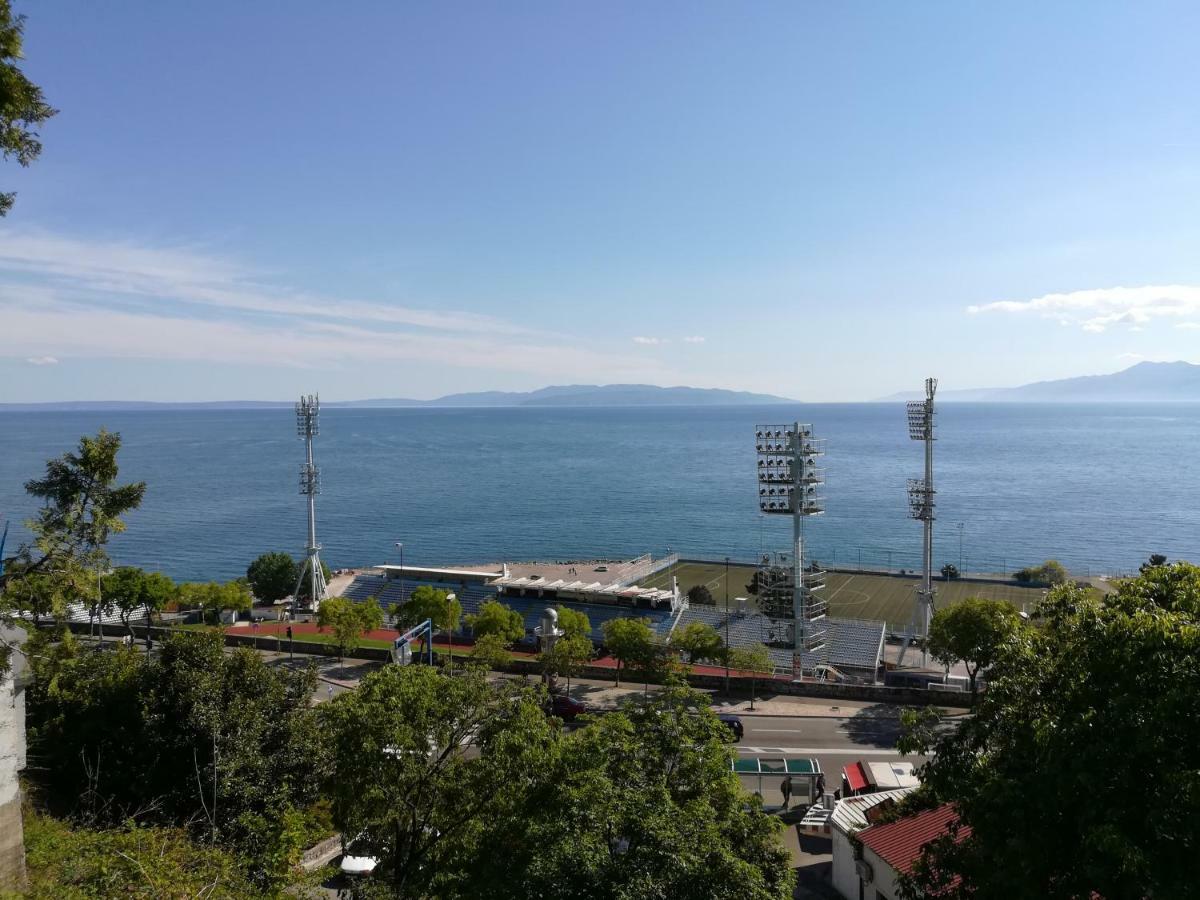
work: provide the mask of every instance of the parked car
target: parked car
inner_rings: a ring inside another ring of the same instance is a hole
[[[548,713],[567,723],[574,721],[577,716],[585,714],[590,711],[587,705],[565,694],[556,693],[551,695],[548,704]]]
[[[722,723],[726,725],[730,732],[734,741],[742,741],[744,733],[744,727],[742,721],[739,716],[733,714],[723,713],[719,713],[718,717]]]
[[[339,868],[343,875],[350,876],[367,876],[373,873],[379,862],[377,858],[361,854],[363,850],[355,848],[361,835],[348,844],[344,849]]]

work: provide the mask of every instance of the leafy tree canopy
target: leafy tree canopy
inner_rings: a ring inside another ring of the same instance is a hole
[[[946,666],[962,661],[966,666],[970,680],[971,692],[975,692],[977,672],[992,664],[1003,645],[1019,627],[1020,621],[1016,608],[1007,601],[968,597],[962,601],[936,611],[931,621],[927,646],[934,659]]]
[[[156,612],[160,611],[171,601],[179,595],[179,589],[169,577],[157,572],[149,573],[137,567],[119,567],[102,578],[102,593],[119,612],[122,622],[132,636],[130,621],[135,614],[144,615],[148,619]]]
[[[360,603],[340,596],[323,600],[318,611],[318,625],[331,629],[334,645],[339,652],[339,657],[343,657],[357,647],[360,640],[365,633],[383,627],[383,613],[376,598],[370,597]]]
[[[34,679],[26,695],[30,753],[38,759],[36,794],[52,811],[108,826],[132,817],[151,823],[186,826],[196,834],[232,846],[255,845],[268,855],[274,847],[283,861],[295,846],[284,846],[290,814],[308,809],[317,799],[318,779],[324,752],[309,701],[316,684],[315,671],[272,670],[255,652],[244,648],[227,653],[219,633],[187,632],[170,635],[154,658],[123,647],[108,653],[84,652],[67,632],[55,643],[43,632],[31,636],[30,660]],[[280,873],[264,871],[265,879]]]
[[[477,640],[486,636],[497,636],[503,645],[508,645],[520,640],[525,636],[524,618],[519,613],[499,601],[489,600],[481,603],[478,614],[466,616],[466,621]]]
[[[943,839],[930,848],[906,889],[909,895],[991,898],[1022,896],[1047,898],[1188,896],[1195,888],[1195,823],[1200,817],[1200,772],[1194,762],[1200,731],[1200,568],[1182,562],[1152,568],[1103,599],[1069,584],[1053,589],[1042,607],[1041,627],[1022,629],[1001,646],[974,714],[949,733],[937,729],[936,716],[908,716],[909,733],[900,746],[906,751],[934,750],[922,776],[934,802],[953,801],[973,833],[959,843]]]
[[[697,584],[693,586],[688,590],[687,595],[690,603],[704,605],[709,605],[713,604],[713,597],[711,592],[706,585]]]
[[[565,676],[568,681],[567,686],[570,691],[570,679],[578,674],[582,668],[594,655],[594,647],[590,638],[567,634],[555,641],[553,647],[548,651],[543,650],[538,658],[544,672],[548,677]]]
[[[1056,560],[1048,560],[1038,566],[1032,566],[1017,571],[1013,577],[1020,583],[1036,583],[1053,585],[1064,584],[1069,581],[1069,576],[1064,566]]]
[[[246,577],[255,597],[267,603],[275,603],[290,595],[296,587],[300,567],[289,554],[281,552],[268,552],[260,555],[248,567]]]
[[[622,667],[648,668],[659,649],[652,629],[642,619],[616,618],[605,622],[602,627],[605,645],[610,655],[617,661],[616,676],[616,683],[620,684],[620,675]]]
[[[122,517],[139,506],[145,493],[145,483],[118,484],[120,435],[101,429],[95,437],[81,437],[77,450],[47,462],[44,477],[26,482],[25,491],[41,504],[37,517],[25,523],[34,540],[20,545],[13,556],[5,560],[0,580],[0,624],[12,624],[18,612],[27,611],[39,615],[63,612],[67,604],[81,597],[98,606],[97,573],[110,567],[105,548],[111,535],[125,530]],[[0,43],[3,39],[3,19],[7,12],[6,2],[0,9]],[[0,652],[0,672],[8,667],[8,654]],[[0,62],[0,84],[4,69]]]
[[[42,148],[37,128],[58,112],[45,102],[41,89],[24,75],[16,63],[22,58],[22,44],[24,16],[13,16],[10,0],[0,0],[0,157],[7,159],[14,158],[21,166],[27,166],[39,156]],[[0,217],[5,216],[13,204],[16,194],[0,192]]]
[[[410,597],[403,605],[396,607],[393,614],[399,623],[409,627],[429,619],[435,629],[446,630],[457,628],[461,615],[461,605],[458,600],[449,598],[450,592],[433,588],[427,585],[421,585],[412,591]]]
[[[557,607],[558,619],[558,624],[566,636],[586,638],[590,641],[592,634],[592,627],[587,614],[579,610],[560,605]]]
[[[713,626],[703,622],[691,622],[682,628],[677,628],[669,641],[674,648],[688,653],[690,662],[708,660],[722,660],[725,655],[725,647],[721,636]]]
[[[252,604],[252,598],[247,584],[240,579],[222,584],[218,582],[196,583],[186,583],[179,588],[180,602],[186,606],[201,609],[216,622],[221,612],[227,610],[242,612],[249,610]]]
[[[500,635],[492,633],[476,638],[475,642],[470,655],[472,662],[488,669],[502,669],[512,661],[512,654],[509,650],[506,643]]]

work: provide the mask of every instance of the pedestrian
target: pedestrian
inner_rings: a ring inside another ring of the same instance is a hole
[[[793,785],[791,775],[787,775],[783,780],[781,784],[781,791],[783,798],[783,806],[782,808],[786,810],[789,806]]]
[[[327,685],[327,690],[328,698],[332,701],[334,694],[334,690],[332,684]]]

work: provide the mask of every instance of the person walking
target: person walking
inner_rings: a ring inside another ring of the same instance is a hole
[[[788,774],[783,780],[780,787],[783,798],[783,810],[788,809],[793,788],[792,777]]]

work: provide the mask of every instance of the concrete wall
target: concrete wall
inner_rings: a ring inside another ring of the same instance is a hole
[[[835,825],[831,829],[832,851],[832,882],[835,889],[846,900],[859,900],[859,892],[860,880],[855,868],[854,849],[850,838]]]
[[[881,897],[885,900],[899,900],[900,896],[895,871],[892,867],[869,848],[863,847],[863,859],[871,865],[873,872],[873,882],[865,887],[865,898],[871,898]]]
[[[9,671],[0,682],[0,891],[20,891],[25,885],[25,861],[23,839],[22,805],[18,773],[25,767],[26,759],[25,735],[25,693],[16,689],[13,672]]]

